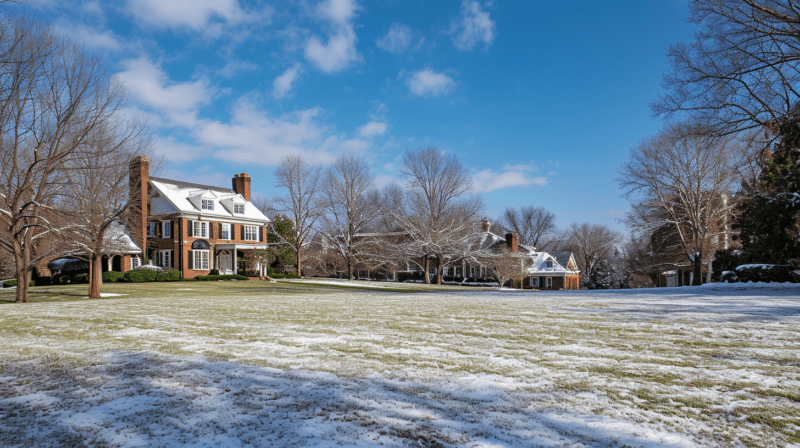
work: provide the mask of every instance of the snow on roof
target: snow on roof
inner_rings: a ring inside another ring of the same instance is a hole
[[[104,238],[104,252],[111,254],[123,254],[140,253],[143,251],[134,242],[131,236],[122,223],[116,221],[107,228]]]
[[[536,252],[534,248],[528,245],[518,244],[519,252],[527,252],[533,261],[531,268],[527,271],[532,275],[541,274],[565,274],[579,272],[576,270],[571,270],[567,268],[569,260],[572,255],[572,251]],[[502,247],[506,247],[506,239],[490,232],[485,231],[480,233],[480,237],[478,245],[478,249],[484,251],[491,251],[498,250]],[[553,266],[548,269],[547,264],[548,259],[553,261]]]
[[[149,181],[155,190],[150,202],[150,212],[154,215],[180,213],[187,213],[200,215],[209,218],[222,218],[269,222],[268,218],[249,201],[232,190],[218,187],[195,184],[191,183],[151,177]],[[211,200],[213,204],[213,210],[201,210],[201,199]],[[234,204],[244,204],[244,213],[234,213]]]

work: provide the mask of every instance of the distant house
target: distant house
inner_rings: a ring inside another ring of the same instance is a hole
[[[137,157],[130,162],[130,193],[137,206],[128,223],[136,245],[142,248],[153,265],[180,270],[184,279],[208,274],[214,268],[221,274],[235,274],[237,270],[237,258],[245,258],[254,251],[266,249],[266,227],[271,221],[250,202],[250,176],[245,173],[235,175],[232,180],[232,189],[223,188],[153,177],[149,177],[149,163],[145,157]],[[262,275],[267,267],[256,264],[244,267],[249,275]],[[130,268],[143,261],[133,258]]]
[[[485,219],[482,223],[482,231],[479,235],[478,251],[496,253],[506,249],[512,252],[526,252],[533,262],[527,275],[523,280],[522,288],[527,288],[545,290],[578,290],[580,286],[580,272],[573,254],[569,251],[556,251],[550,252],[538,251],[533,247],[527,245],[519,244],[515,233],[507,233],[504,238],[491,232],[491,224]],[[463,278],[488,277],[492,275],[489,268],[478,263],[464,260],[461,265],[446,269],[442,275]]]

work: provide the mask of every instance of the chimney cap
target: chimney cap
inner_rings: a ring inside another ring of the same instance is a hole
[[[236,178],[249,178],[249,174],[247,173],[240,173],[233,176]]]

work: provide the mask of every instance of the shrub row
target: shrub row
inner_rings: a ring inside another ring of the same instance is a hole
[[[199,276],[195,278],[196,280],[205,281],[230,280],[249,280],[248,276],[238,275],[206,275],[204,276]]]
[[[751,266],[745,265],[739,267],[734,271],[727,271],[720,276],[722,281],[731,283],[738,282],[760,282],[769,283],[773,282],[782,283],[788,282],[793,283],[800,283],[800,272],[793,267],[781,265],[753,265]]]
[[[161,272],[149,269],[141,269],[135,270],[128,271],[123,274],[123,280],[126,282],[136,283],[149,282],[158,282],[181,281],[181,275],[180,271],[173,269],[169,269],[163,272]]]
[[[272,278],[291,278],[293,279],[298,278],[302,278],[295,272],[291,272],[286,274],[281,274],[275,273],[269,276]]]
[[[17,286],[18,283],[16,279],[12,279],[14,280],[7,280],[2,283],[2,286],[8,288],[12,287]],[[30,280],[29,282],[29,286],[31,286],[31,287],[36,285],[35,280]]]

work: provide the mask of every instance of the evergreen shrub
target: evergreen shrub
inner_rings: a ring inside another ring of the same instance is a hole
[[[89,274],[87,273],[80,273],[75,275],[73,281],[72,279],[72,283],[88,283],[89,281]]]
[[[118,282],[122,280],[124,276],[124,273],[120,272],[112,271],[107,272],[103,273],[103,282],[106,283],[111,283]]]
[[[194,279],[202,281],[207,281],[230,280],[249,280],[248,276],[238,275],[207,275],[203,276],[199,276]]]
[[[151,282],[156,281],[156,277],[157,275],[156,271],[147,269],[143,269],[139,270],[132,270],[124,273],[124,280],[127,282],[138,283],[147,282]]]
[[[14,280],[8,280],[4,282],[3,283],[3,287],[12,287],[17,286],[18,283],[16,279],[12,279]],[[30,280],[28,285],[32,287],[36,285],[34,280]]]
[[[168,269],[163,272],[158,272],[156,275],[156,281],[161,282],[177,281],[181,280],[181,272],[177,270],[173,269]]]

